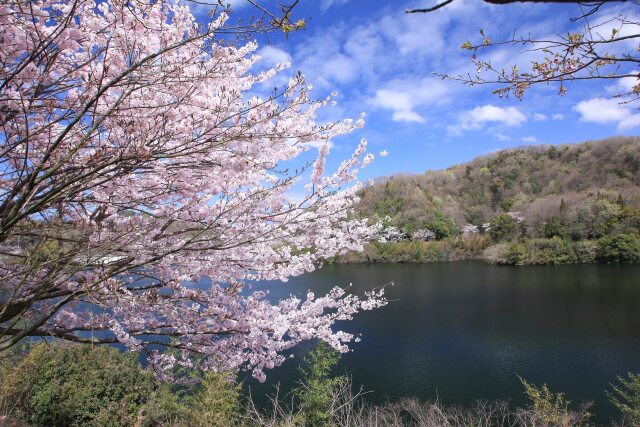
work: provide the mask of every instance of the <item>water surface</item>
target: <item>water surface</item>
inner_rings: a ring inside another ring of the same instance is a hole
[[[475,399],[504,399],[520,405],[526,402],[518,376],[537,384],[546,383],[553,391],[563,391],[573,402],[592,401],[600,423],[618,414],[607,402],[605,391],[617,376],[629,372],[640,372],[640,265],[497,266],[472,261],[420,264],[333,265],[293,279],[286,283],[271,282],[257,285],[270,289],[272,298],[280,298],[293,294],[304,295],[309,288],[318,294],[336,285],[353,284],[353,292],[360,293],[390,281],[396,284],[387,288],[388,306],[358,315],[355,320],[341,325],[346,331],[362,333],[362,342],[353,344],[353,352],[344,355],[338,370],[350,372],[355,383],[372,392],[366,397],[372,402],[382,402],[406,396],[440,400],[446,403],[469,404]],[[305,345],[295,350],[298,357],[267,373],[268,383],[262,386],[253,381],[248,382],[253,394],[260,396],[271,390],[274,383],[281,382],[284,390],[289,389],[297,377],[296,368]]]

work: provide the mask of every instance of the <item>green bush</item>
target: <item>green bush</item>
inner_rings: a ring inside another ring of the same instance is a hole
[[[157,424],[160,419],[171,416],[171,412],[177,411],[179,405],[171,393],[168,385],[157,381],[150,372],[141,368],[134,353],[124,354],[113,348],[92,348],[88,346],[72,347],[58,347],[42,344],[35,346],[16,366],[5,368],[0,379],[0,398],[15,402],[15,416],[36,426],[141,426]],[[153,407],[153,411],[145,409]]]
[[[596,241],[586,240],[581,240],[573,243],[573,249],[576,256],[577,261],[583,263],[592,263],[596,261],[597,255],[598,246]]]
[[[241,389],[240,385],[230,380],[228,374],[223,372],[206,372],[197,392],[191,400],[190,409],[190,420],[193,425],[205,427],[225,427],[239,424],[240,416],[240,405]]]
[[[602,238],[597,241],[597,260],[603,262],[624,262],[628,263],[640,261],[640,238],[635,234],[618,234],[613,236],[607,236]]]
[[[577,261],[576,255],[570,242],[557,237],[550,239],[529,239],[522,242],[516,242],[502,246],[497,257],[494,261],[502,264],[519,265],[531,264],[550,265],[572,263]]]
[[[506,241],[514,239],[518,236],[518,224],[516,220],[510,216],[506,214],[501,214],[494,218],[491,222],[491,226],[489,233],[492,239],[497,242],[502,241]]]
[[[566,427],[575,426],[575,427],[588,425],[588,420],[592,417],[585,406],[576,412],[569,409],[570,402],[566,400],[563,393],[552,393],[545,383],[540,387],[535,386],[520,378],[526,393],[530,400],[530,404],[529,408],[531,416],[530,423],[534,426],[555,426]]]
[[[595,237],[601,237],[613,232],[620,220],[621,212],[620,206],[616,203],[604,197],[601,197],[586,206],[590,210],[586,215],[582,211],[580,217],[584,223],[589,225],[590,236]]]
[[[451,245],[447,241],[435,242],[413,241],[402,241],[398,242],[373,242],[366,245],[364,253],[349,253],[338,258],[338,262],[420,262],[443,261],[447,261]]]
[[[559,216],[553,216],[548,218],[544,225],[543,231],[544,237],[548,238],[552,238],[557,236],[564,238],[569,236],[570,234],[569,230],[567,229],[566,222],[563,217]]]
[[[640,425],[640,375],[636,374],[628,373],[626,378],[618,377],[619,385],[612,385],[612,391],[607,393],[611,403],[622,412],[624,419],[632,425]]]
[[[550,239],[531,239],[526,242],[527,264],[534,264],[551,265],[571,263],[576,262],[577,259],[570,242],[557,236]]]
[[[294,391],[299,400],[300,412],[303,425],[314,426],[324,426],[329,424],[330,406],[337,389],[347,381],[347,377],[343,376],[334,377],[330,375],[332,370],[339,360],[340,354],[321,341],[305,360],[300,372],[302,377],[300,386]]]
[[[433,214],[433,218],[432,218],[424,223],[422,228],[428,229],[434,232],[436,236],[436,239],[440,240],[458,234],[458,228],[455,222],[450,218],[445,217],[441,212],[437,211]]]
[[[514,243],[506,246],[505,250],[501,253],[502,263],[513,265],[522,265],[527,263],[528,258],[525,246],[521,243]]]

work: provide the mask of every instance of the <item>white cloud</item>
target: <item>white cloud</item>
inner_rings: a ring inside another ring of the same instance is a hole
[[[198,2],[190,1],[186,1],[185,4],[187,4],[190,10],[193,15],[200,18],[204,18],[208,16],[209,12],[220,6],[217,0],[199,0]],[[222,2],[224,6],[229,5],[232,11],[234,11],[249,5],[251,4],[245,0],[225,0]]]
[[[302,142],[300,141],[296,138],[288,138],[287,143],[292,146],[299,145],[305,147],[310,147],[314,148],[319,149],[327,143],[326,141],[306,141]],[[328,141],[328,145],[329,149],[331,149],[335,146],[333,142],[332,141]]]
[[[324,63],[323,70],[323,75],[342,84],[351,82],[358,76],[358,68],[355,62],[348,57],[342,54],[338,54],[333,57]]]
[[[619,122],[618,125],[618,130],[620,131],[624,131],[640,126],[640,114],[632,114]]]
[[[293,53],[296,68],[314,83],[315,87],[324,90],[332,90],[346,83],[357,83],[362,98],[369,99],[380,89],[389,88],[387,84],[390,80],[410,78],[418,82],[423,78],[432,76],[432,71],[449,71],[448,68],[466,66],[470,63],[467,53],[453,47],[462,43],[460,34],[452,41],[451,33],[456,31],[450,27],[465,28],[474,23],[479,9],[483,11],[486,18],[489,8],[477,1],[459,0],[459,5],[446,8],[437,16],[397,14],[389,14],[390,10],[397,12],[395,5],[374,14],[375,18],[361,21],[356,26],[341,22],[334,25],[320,27],[303,43],[297,44]],[[322,11],[335,6],[344,4],[349,0],[321,0],[320,5]],[[352,99],[354,103],[362,100]]]
[[[632,92],[634,87],[640,84],[640,76],[638,77],[626,77],[618,79],[615,84],[610,85],[605,88],[610,93],[615,95],[618,94],[624,95]],[[637,74],[637,72],[631,72],[631,74]]]
[[[417,113],[413,111],[397,111],[393,113],[392,118],[393,121],[400,121],[409,122],[424,123],[426,120],[421,116]]]
[[[309,39],[306,43],[298,45],[294,55],[296,68],[301,70],[305,76],[319,89],[330,91],[348,83],[351,83],[358,79],[363,66],[358,59],[343,53],[341,47],[346,33],[344,28],[339,26],[329,28]]]
[[[561,113],[556,113],[551,116],[552,120],[563,120],[565,116]]]
[[[621,48],[637,48],[637,43],[634,37],[630,36],[636,36],[640,30],[640,17],[635,13],[636,9],[626,8],[623,7],[608,14],[602,14],[596,19],[590,23],[591,32],[594,39],[601,39],[606,40],[611,39],[614,29],[616,32],[616,37],[622,38],[629,37],[629,39],[617,44],[622,44]],[[611,51],[611,47],[607,48]]]
[[[315,94],[321,97],[337,88],[345,95],[340,102],[341,112],[350,115],[363,109],[379,109],[387,112],[390,120],[418,125],[428,121],[438,131],[446,128],[453,134],[479,129],[491,136],[508,134],[505,128],[516,127],[528,122],[541,122],[562,119],[563,115],[553,112],[562,111],[561,106],[537,101],[541,97],[528,101],[530,111],[525,114],[517,108],[496,101],[485,87],[469,88],[451,81],[433,77],[432,71],[451,75],[476,73],[468,52],[458,48],[465,40],[478,41],[477,27],[488,29],[490,38],[495,41],[505,40],[513,35],[514,25],[518,26],[518,34],[553,35],[568,28],[567,16],[546,13],[553,7],[531,8],[516,6],[518,19],[514,20],[514,12],[473,0],[459,0],[434,14],[398,14],[397,4],[390,4],[375,11],[364,10],[354,18],[350,7],[336,8],[350,0],[322,0],[314,5],[324,12],[333,6],[332,14],[345,13],[334,21],[312,26],[305,34],[304,42],[290,42],[295,70],[300,70],[315,87]],[[484,55],[495,67],[521,64],[523,70],[531,66],[531,60],[541,55],[519,45],[509,49],[496,48],[488,49]],[[435,0],[413,0],[406,7],[419,7],[431,3]],[[518,142],[521,135],[511,137],[511,141]]]
[[[529,143],[537,143],[538,141],[538,139],[534,136],[524,136],[526,137],[522,137],[522,142]]]
[[[598,98],[594,98],[578,103],[573,109],[581,114],[580,120],[587,122],[604,123],[619,122],[630,115],[629,109],[621,106],[618,101],[612,99]]]
[[[261,57],[260,62],[267,66],[271,67],[276,65],[280,63],[291,63],[292,59],[291,55],[287,52],[279,48],[272,46],[265,46],[258,51],[258,55]]]
[[[495,138],[500,141],[506,141],[510,140],[510,137],[507,135],[501,132],[495,132],[494,135]]]
[[[386,87],[376,91],[375,96],[370,99],[369,103],[377,107],[393,110],[392,120],[397,121],[407,121],[421,123],[425,122],[424,117],[414,110],[422,107],[436,105],[441,105],[448,102],[448,96],[452,86],[445,85],[441,80],[428,77],[420,80],[403,79],[399,79],[389,82]]]
[[[603,124],[617,123],[618,131],[624,131],[635,127],[640,126],[640,114],[633,114],[631,109],[623,105],[616,99],[594,98],[579,103],[573,108],[581,115],[580,120],[582,121]]]
[[[309,141],[307,142],[303,142],[302,145],[311,147],[319,149],[328,143],[325,141]],[[329,140],[328,145],[330,149],[334,147],[334,143],[330,141]]]
[[[479,130],[483,128],[486,124],[491,123],[509,127],[513,127],[518,126],[527,121],[527,117],[515,107],[511,106],[507,107],[500,107],[492,105],[483,105],[464,112],[460,115],[458,123],[447,128],[450,135],[461,135],[464,131]]]
[[[233,8],[241,8],[250,5],[250,3],[245,0],[223,0],[222,4],[226,5],[230,5]],[[212,3],[217,4],[217,0],[215,1],[210,0],[209,2]]]
[[[477,107],[467,112],[468,118],[470,120],[477,123],[492,122],[500,123],[509,126],[517,126],[526,121],[527,121],[527,117],[516,108],[512,106],[504,108],[491,105],[485,105],[480,107]]]
[[[376,91],[375,96],[372,101],[373,105],[398,111],[406,111],[412,109],[413,105],[410,94],[405,92],[387,89],[380,89]]]

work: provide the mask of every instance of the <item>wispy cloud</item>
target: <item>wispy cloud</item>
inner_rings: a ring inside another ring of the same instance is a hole
[[[347,3],[350,0],[322,0],[321,3],[320,8],[323,14],[327,9],[328,9],[334,5],[339,6]]]

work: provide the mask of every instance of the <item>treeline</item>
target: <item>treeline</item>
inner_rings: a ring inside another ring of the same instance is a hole
[[[466,258],[484,258],[494,262],[513,264],[547,264],[581,262],[640,262],[640,137],[616,138],[571,145],[529,147],[505,150],[439,171],[429,171],[419,175],[401,175],[384,178],[362,191],[358,215],[383,222],[388,232],[388,242],[372,242],[362,254],[349,253],[338,261],[347,262],[439,261]]]
[[[367,404],[361,388],[354,387],[350,378],[333,372],[340,355],[322,343],[304,359],[297,388],[287,395],[272,394],[265,406],[259,407],[234,379],[233,373],[200,373],[184,368],[174,369],[174,383],[158,381],[149,370],[141,367],[132,353],[124,354],[113,348],[63,345],[36,345],[12,360],[6,360],[0,371],[0,426],[111,426],[218,427],[241,426],[419,426],[426,427],[499,426],[512,427],[555,426],[573,427],[594,425],[589,404],[571,404],[562,393],[554,393],[545,385],[537,386],[520,379],[529,403],[516,409],[504,401],[477,401],[470,407],[448,406],[441,403],[408,398],[380,405]],[[640,426],[640,375],[628,374],[616,380],[608,391],[609,401],[620,411],[618,420],[611,420],[611,426]]]

